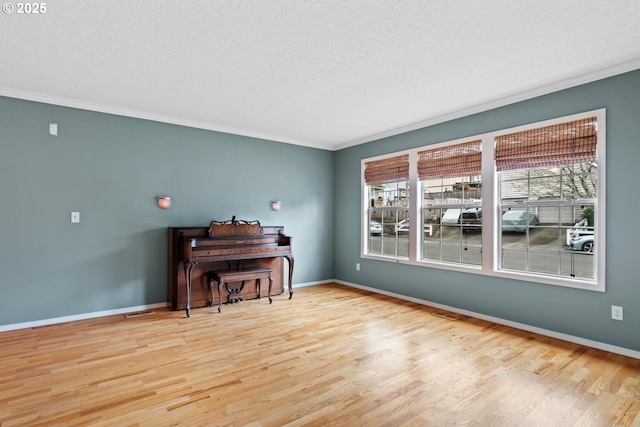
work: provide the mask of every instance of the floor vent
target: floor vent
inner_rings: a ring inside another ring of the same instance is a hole
[[[451,313],[439,312],[432,312],[431,314],[437,317],[443,318],[447,320],[452,320],[450,321],[458,320],[460,319],[459,315]]]
[[[128,313],[123,316],[126,318],[132,318],[141,316],[146,315],[153,314],[156,312],[152,311],[148,310],[149,311],[145,311],[130,313]]]

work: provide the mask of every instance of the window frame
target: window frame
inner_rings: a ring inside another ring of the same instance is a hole
[[[362,199],[361,206],[362,215],[361,222],[361,257],[397,262],[408,263],[414,255],[412,248],[412,233],[410,228],[409,233],[409,253],[407,257],[397,255],[369,253],[371,240],[369,225],[370,211],[375,210],[392,212],[395,211],[407,211],[409,218],[409,224],[415,223],[415,219],[412,213],[413,211],[411,203],[415,199],[413,195],[414,189],[411,184],[414,180],[411,178],[416,175],[415,157],[411,150],[406,150],[364,159],[361,162],[361,178],[362,188],[361,195]],[[404,156],[408,154],[409,160],[409,176],[406,182],[409,187],[407,202],[407,206],[389,206],[375,207],[371,205],[369,186],[366,182],[365,175],[366,164],[396,157]],[[397,252],[398,244],[398,236],[396,233],[396,238],[395,246]]]
[[[575,114],[465,137],[364,159],[361,160],[361,258],[422,266],[523,281],[601,292],[606,290],[605,275],[606,257],[606,109],[602,108]],[[501,216],[498,182],[498,174],[495,164],[495,143],[497,136],[580,120],[589,117],[597,117],[597,198],[595,206],[594,238],[597,246],[593,256],[594,279],[576,278],[528,271],[506,270],[500,268]],[[483,213],[481,243],[483,248],[490,248],[481,253],[481,265],[454,264],[435,260],[422,259],[423,227],[418,231],[414,224],[420,224],[422,220],[422,185],[418,178],[417,166],[418,152],[438,147],[457,144],[476,139],[482,140],[482,196],[481,205]],[[410,227],[409,232],[409,258],[402,258],[368,253],[369,230],[368,221],[369,208],[368,188],[364,180],[364,163],[405,154],[409,154],[409,199],[408,203]]]
[[[445,246],[450,248],[460,245],[459,261],[454,261],[438,260],[426,257],[424,252],[425,242],[421,239],[422,235],[418,237],[417,257],[416,261],[420,263],[439,264],[450,267],[457,266],[462,267],[466,272],[469,269],[476,270],[481,268],[481,264],[466,262],[462,259],[464,251],[462,246],[466,246],[466,240],[464,228],[461,224],[454,228],[462,239],[457,242],[440,245],[441,251]],[[442,151],[447,152],[446,148],[451,147],[470,146],[479,145],[482,150],[482,140],[479,138],[463,138],[461,139],[439,143],[417,149],[418,156],[421,152],[428,151]],[[435,203],[428,208],[431,209],[443,210],[452,209],[459,209],[461,216],[463,211],[474,209],[482,209],[482,202],[473,201],[463,196],[458,203]],[[416,185],[418,192],[417,200],[419,200],[418,213],[419,222],[424,223],[423,209],[425,204],[423,198],[426,180],[421,180],[420,172],[418,174]],[[446,180],[462,178],[464,183],[469,183],[457,173],[455,175],[437,179]],[[481,175],[481,168],[477,172],[476,176]],[[478,245],[472,244],[468,246],[478,248]],[[459,163],[455,168],[461,169]],[[482,160],[482,154],[480,151],[480,157]],[[436,179],[430,179],[427,181],[433,181]]]

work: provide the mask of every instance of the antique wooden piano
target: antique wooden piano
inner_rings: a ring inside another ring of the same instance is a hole
[[[290,237],[284,234],[284,226],[261,226],[258,221],[236,220],[235,216],[229,221],[211,221],[209,227],[168,227],[168,303],[171,310],[185,309],[188,318],[192,307],[204,307],[222,303],[228,297],[231,290],[242,290],[241,299],[249,299],[280,294],[284,293],[284,259],[288,261],[288,280],[289,300],[293,295],[292,281],[294,262]],[[270,270],[270,278],[273,282],[273,289],[270,282],[269,290],[265,287],[244,286],[244,284],[233,284],[218,288],[218,292],[213,292],[210,287],[209,279],[215,271],[247,271]]]

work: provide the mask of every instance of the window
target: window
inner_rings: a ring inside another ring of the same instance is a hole
[[[368,203],[367,210],[367,253],[396,258],[409,259],[409,241],[408,237],[409,229],[409,155],[402,155],[375,161],[366,162],[364,168],[364,178]]]
[[[427,146],[362,161],[363,191],[363,233],[362,256],[421,265],[593,290],[604,291],[605,233],[605,109]]]
[[[481,265],[482,184],[481,179],[481,140],[467,142],[445,145],[418,152],[417,170],[422,196],[422,242],[421,259],[461,264]]]
[[[502,217],[499,244],[501,250],[500,269],[529,272],[558,276],[594,280],[596,271],[594,252],[598,250],[594,236],[598,194],[597,139],[597,117],[590,117],[585,119],[532,129],[496,137],[495,160],[499,190],[499,206]]]

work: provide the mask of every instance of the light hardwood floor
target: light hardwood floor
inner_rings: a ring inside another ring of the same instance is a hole
[[[463,316],[451,319],[440,317],[436,309],[334,284],[297,289],[292,300],[279,295],[270,306],[266,298],[224,306],[220,315],[215,308],[192,309],[192,317],[162,309],[136,316],[117,316],[0,333],[0,426],[172,426],[450,426],[640,426],[640,361]]]

